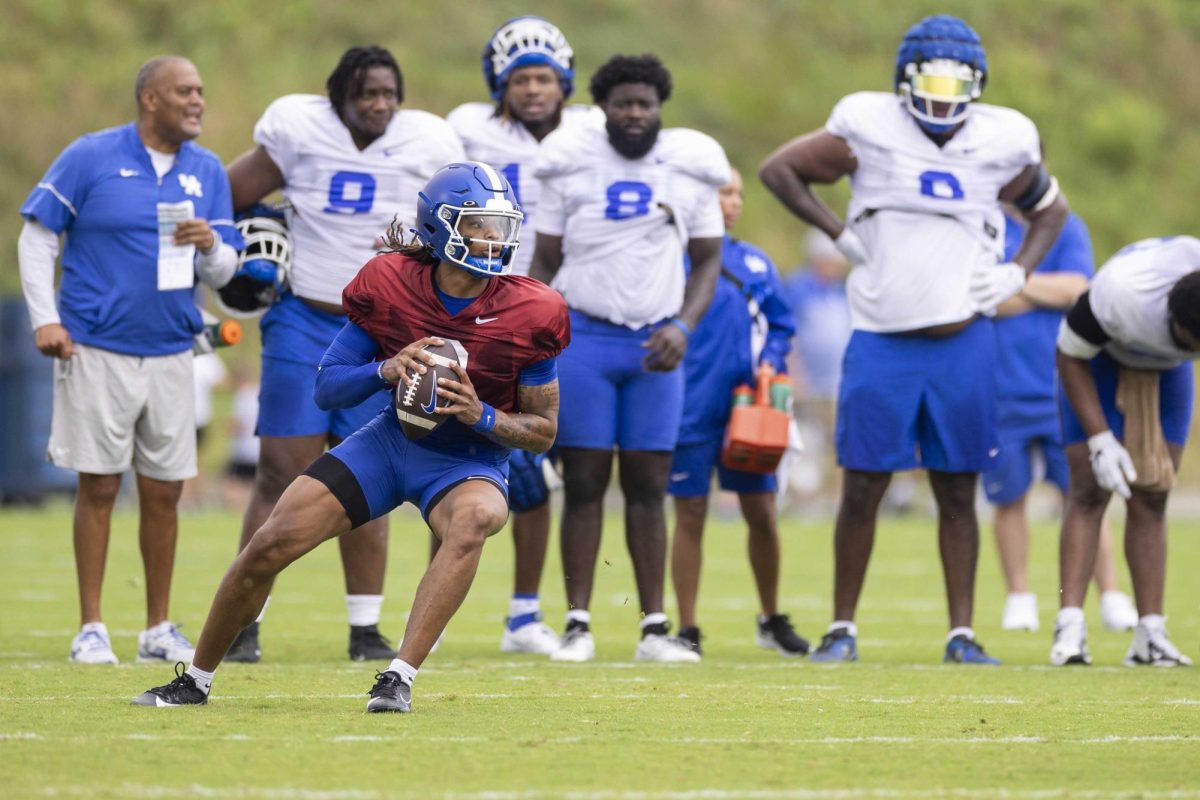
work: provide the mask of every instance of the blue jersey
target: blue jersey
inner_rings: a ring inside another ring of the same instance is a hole
[[[1005,426],[1034,426],[1047,422],[1057,429],[1057,414],[1055,402],[1055,342],[1064,311],[1036,309],[1019,315],[997,320],[995,326],[998,348],[997,369],[998,422]],[[1079,217],[1072,213],[1054,244],[1036,270],[1037,273],[1073,272],[1090,277],[1094,274],[1093,252],[1087,227]],[[1011,260],[1018,250],[1024,235],[1021,223],[1006,216],[1005,243],[1005,260]]]
[[[159,180],[134,122],[120,127],[85,135],[69,145],[52,165],[20,209],[22,216],[66,236],[62,257],[62,278],[59,294],[59,313],[63,324],[76,342],[137,357],[163,355],[189,350],[202,325],[191,287],[159,290],[159,203],[192,202],[195,218],[205,218],[226,244],[240,250],[243,241],[233,225],[230,187],[220,160],[211,152],[191,142],[183,142],[171,170]]]
[[[722,436],[729,417],[732,390],[739,384],[753,384],[758,363],[768,363],[779,373],[786,373],[786,359],[795,329],[791,309],[784,298],[778,273],[767,255],[760,249],[725,235],[722,251],[722,270],[711,304],[690,338],[684,364],[686,377],[685,401],[679,439],[681,445],[709,441]]]

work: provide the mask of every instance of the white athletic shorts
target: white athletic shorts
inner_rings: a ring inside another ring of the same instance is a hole
[[[197,476],[193,354],[191,350],[167,356],[137,357],[75,343],[73,357],[67,361],[55,360],[52,426],[48,454],[54,465],[82,473],[95,474],[121,474],[132,466],[137,474],[163,481],[180,481]]]

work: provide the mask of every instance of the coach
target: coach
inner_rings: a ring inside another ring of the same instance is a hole
[[[20,208],[26,221],[18,245],[21,278],[39,352],[56,360],[49,457],[56,465],[79,472],[74,521],[74,540],[82,626],[71,647],[72,662],[118,663],[100,614],[100,596],[113,507],[123,473],[132,466],[136,473],[140,512],[139,536],[146,577],[147,623],[138,640],[138,660],[191,660],[192,647],[167,617],[177,531],[177,504],[183,481],[197,473],[194,427],[192,346],[202,322],[193,300],[195,275],[211,286],[223,286],[235,272],[240,238],[232,224],[230,189],[218,157],[191,142],[200,134],[204,103],[202,82],[194,65],[179,56],[160,56],[145,63],[136,75],[137,122],[83,136],[67,146]],[[63,233],[62,278],[56,303],[54,270]]]

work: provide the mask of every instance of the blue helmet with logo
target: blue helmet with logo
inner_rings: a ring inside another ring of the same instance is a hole
[[[482,58],[484,76],[493,100],[498,102],[502,99],[511,71],[519,67],[539,65],[551,66],[558,73],[564,97],[570,97],[574,87],[574,53],[562,32],[547,20],[534,16],[525,16],[508,20],[496,30],[485,47]]]
[[[523,215],[509,182],[492,167],[481,162],[459,162],[450,164],[438,170],[419,194],[415,233],[420,241],[431,248],[437,258],[486,278],[510,273]]]
[[[925,130],[936,135],[946,133],[965,120],[970,102],[979,97],[987,81],[986,54],[977,33],[961,19],[947,15],[937,15],[924,18],[906,32],[897,53],[894,81],[896,90],[905,100],[908,110]]]

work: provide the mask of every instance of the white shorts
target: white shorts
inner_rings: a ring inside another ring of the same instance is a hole
[[[191,350],[169,356],[137,357],[76,344],[73,357],[69,361],[55,360],[52,426],[48,454],[54,465],[82,473],[95,474],[120,474],[132,467],[138,474],[161,481],[179,481],[197,476],[193,354]]]

